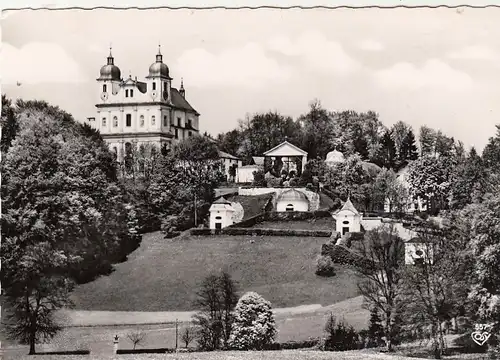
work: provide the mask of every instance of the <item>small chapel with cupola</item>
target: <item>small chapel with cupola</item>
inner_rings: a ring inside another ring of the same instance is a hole
[[[108,143],[110,150],[114,152],[117,160],[121,161],[134,151],[144,151],[153,147],[145,145],[153,145],[158,149],[165,147],[170,148],[173,143],[199,133],[199,114],[186,99],[186,92],[181,78],[179,89],[173,87],[168,66],[163,61],[163,56],[159,46],[155,61],[150,65],[148,74],[142,82],[130,74],[125,80],[120,69],[116,64],[111,49],[106,64],[100,68],[100,75],[97,79],[97,111],[96,116],[88,119],[90,125],[100,131],[102,137]]]

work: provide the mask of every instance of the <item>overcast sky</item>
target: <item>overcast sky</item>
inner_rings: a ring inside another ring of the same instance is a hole
[[[44,99],[70,112],[78,119],[94,116],[97,93],[96,79],[112,44],[115,61],[125,78],[130,74],[142,80],[147,74],[149,65],[154,62],[159,42],[176,88],[183,76],[187,99],[200,114],[200,128],[213,134],[232,129],[245,114],[273,110],[295,117],[307,111],[308,103],[316,97],[329,110],[376,111],[387,127],[401,119],[416,128],[423,124],[438,128],[470,145],[482,148],[500,120],[500,9],[466,9],[255,10],[94,10],[22,11],[9,14],[2,21],[2,48],[0,60],[2,91],[12,98]]]

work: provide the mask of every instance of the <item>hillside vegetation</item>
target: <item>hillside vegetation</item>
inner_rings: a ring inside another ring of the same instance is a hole
[[[140,248],[130,255],[129,260],[116,266],[116,270],[111,275],[78,287],[73,295],[77,309],[84,310],[128,311],[181,311],[194,310],[193,305],[198,285],[209,272],[224,269],[229,271],[238,284],[241,291],[255,291],[271,301],[274,308],[314,304],[329,305],[358,295],[355,278],[351,270],[339,267],[334,278],[321,278],[315,275],[315,259],[326,238],[222,236],[193,237],[189,236],[168,240],[164,239],[160,232],[145,235]]]

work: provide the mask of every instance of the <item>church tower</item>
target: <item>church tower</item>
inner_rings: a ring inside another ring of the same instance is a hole
[[[100,71],[100,75],[98,79],[97,78],[98,86],[99,102],[106,102],[110,99],[110,95],[114,95],[118,93],[120,85],[122,81],[120,68],[114,64],[114,58],[112,54],[112,49],[110,46],[110,52],[107,58],[107,64],[101,67]]]
[[[149,75],[146,77],[148,85],[149,94],[153,102],[160,102],[171,103],[171,81],[172,79],[169,75],[169,69],[167,65],[163,61],[163,56],[161,53],[161,47],[159,44],[158,52],[156,56],[156,60],[149,68]]]

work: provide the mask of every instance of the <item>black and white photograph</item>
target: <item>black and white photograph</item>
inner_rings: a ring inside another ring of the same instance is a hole
[[[5,359],[84,360],[118,359],[157,360],[403,360],[407,359],[500,360],[500,8],[463,6],[256,7],[152,7],[148,8],[76,7],[18,9],[13,8],[2,11],[0,60],[1,104],[1,134],[0,357]]]

